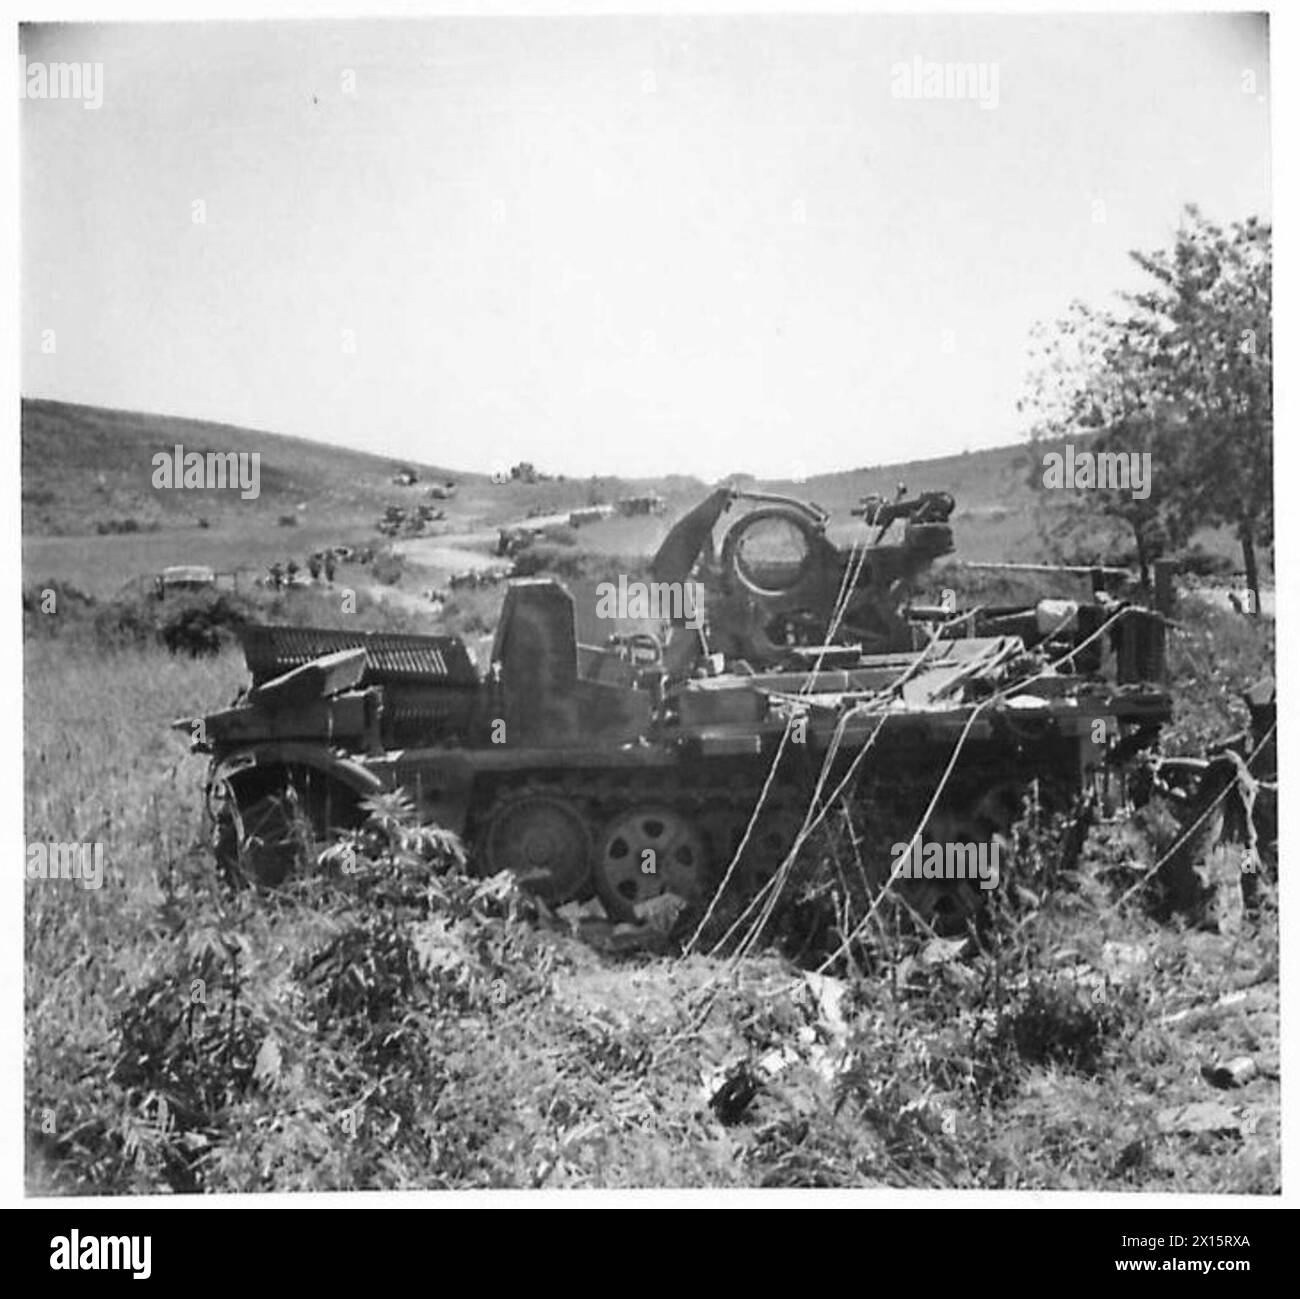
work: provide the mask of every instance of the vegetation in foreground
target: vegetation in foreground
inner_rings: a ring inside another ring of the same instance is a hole
[[[742,961],[662,950],[619,956],[581,942],[570,923],[518,893],[509,879],[472,879],[451,840],[415,826],[400,800],[386,800],[346,853],[333,852],[319,871],[276,896],[230,891],[216,881],[201,835],[201,768],[166,723],[236,690],[244,669],[228,648],[193,661],[148,641],[111,652],[72,636],[48,639],[26,664],[26,834],[29,841],[103,841],[107,866],[102,889],[39,879],[26,884],[26,1106],[32,1194],[561,1186],[921,1186],[1275,1192],[1279,1189],[1276,912],[1270,887],[1257,914],[1242,915],[1230,870],[1205,914],[1158,923],[1158,898],[1142,884],[1157,850],[1132,823],[1097,826],[1073,875],[1057,874],[1059,827],[1024,826],[989,929],[963,940],[937,940],[882,927],[827,979],[791,960],[802,914],[826,896],[836,863],[823,856],[765,950]],[[1189,616],[1175,737],[1188,745],[1234,720],[1230,692],[1272,659],[1266,626],[1205,611]],[[1214,1087],[1214,1066],[1248,1054],[1260,1072],[1239,1091]]]

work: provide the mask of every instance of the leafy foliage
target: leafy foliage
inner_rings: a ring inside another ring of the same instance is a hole
[[[1131,254],[1151,282],[1140,292],[1122,295],[1123,309],[1115,312],[1075,301],[1064,318],[1037,332],[1041,346],[1023,407],[1036,415],[1034,437],[1046,447],[1069,437],[1088,438],[1088,451],[1150,454],[1153,469],[1150,495],[1144,500],[1120,489],[1091,490],[1075,498],[1069,511],[1051,516],[1057,536],[1075,534],[1099,513],[1122,523],[1134,537],[1140,563],[1183,545],[1198,526],[1230,525],[1242,546],[1249,586],[1257,590],[1255,546],[1270,544],[1273,526],[1272,421],[1271,226],[1254,218],[1222,228],[1190,206],[1171,249]]]

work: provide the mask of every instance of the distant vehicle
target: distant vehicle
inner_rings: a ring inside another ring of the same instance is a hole
[[[411,469],[404,468],[394,474],[391,481],[396,485],[405,486],[412,486],[417,484],[419,480],[417,472]]]
[[[607,505],[596,505],[582,508],[571,512],[569,516],[569,525],[575,528],[611,517],[614,513],[614,507]]]
[[[516,526],[511,528],[504,528],[499,531],[497,548],[496,552],[498,556],[513,557],[533,544],[538,534],[533,530],[528,528]]]
[[[484,568],[467,570],[450,576],[448,583],[450,590],[473,589],[497,585],[509,575],[509,570]]]
[[[446,480],[444,484],[430,486],[425,494],[432,499],[439,500],[449,500],[455,497],[458,485],[452,480]]]
[[[164,568],[155,578],[154,587],[156,596],[161,599],[170,594],[197,591],[216,588],[218,584],[217,575],[211,567],[200,565],[175,565]],[[230,579],[228,585],[234,586],[234,574],[222,574],[224,578]]]
[[[645,495],[622,498],[616,502],[616,507],[619,514],[624,516],[651,515],[661,515],[665,512],[666,506],[664,499],[654,492]]]

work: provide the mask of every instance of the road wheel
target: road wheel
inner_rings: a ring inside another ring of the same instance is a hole
[[[211,786],[209,804],[215,825],[213,845],[219,867],[227,879],[238,886],[252,883],[269,889],[280,885],[311,858],[314,846],[360,824],[364,818],[355,793],[315,772],[299,769],[262,772],[254,781],[227,783],[218,781]]]
[[[591,835],[581,811],[567,800],[548,794],[525,794],[505,798],[492,809],[481,840],[480,853],[481,868],[489,875],[505,870],[512,872],[523,886],[549,904],[558,905],[578,895],[589,882],[592,853]]]
[[[268,888],[278,887],[294,870],[306,850],[305,836],[294,793],[291,789],[279,789],[256,797],[241,808],[229,799],[217,815],[215,849],[219,865],[228,878],[237,883],[251,883]]]
[[[786,860],[804,824],[804,816],[793,807],[778,804],[765,807],[756,820],[742,859],[746,888],[757,889],[774,876]]]
[[[942,937],[955,937],[966,933],[970,924],[978,923],[986,904],[984,895],[978,886],[966,881],[938,880],[913,880],[904,883],[901,896],[923,924]]]
[[[689,818],[664,807],[635,808],[616,815],[606,824],[599,838],[595,866],[596,888],[608,912],[615,919],[626,921],[639,919],[637,906],[669,892],[689,903],[697,901],[703,891],[707,862],[703,839]]]
[[[979,923],[987,904],[988,892],[977,879],[913,879],[900,882],[906,903],[924,923],[941,936],[951,937],[966,933],[970,925]],[[940,810],[931,817],[921,840],[922,852],[926,845],[961,845],[973,848],[988,860],[997,861],[1000,868],[1005,866],[1008,843],[1003,831],[997,827],[998,819],[982,801],[962,811]]]

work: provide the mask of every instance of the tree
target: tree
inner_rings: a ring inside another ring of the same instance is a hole
[[[1033,442],[1089,436],[1089,451],[1149,454],[1152,468],[1150,495],[1138,500],[1130,490],[1081,492],[1069,519],[1081,509],[1121,520],[1133,533],[1141,566],[1171,544],[1182,544],[1199,525],[1228,525],[1240,544],[1253,613],[1259,613],[1257,548],[1273,538],[1272,418],[1271,227],[1254,217],[1222,229],[1190,205],[1171,249],[1130,255],[1153,282],[1141,292],[1121,295],[1124,310],[1113,312],[1074,302],[1065,318],[1038,333],[1045,342],[1021,408],[1034,411]]]

